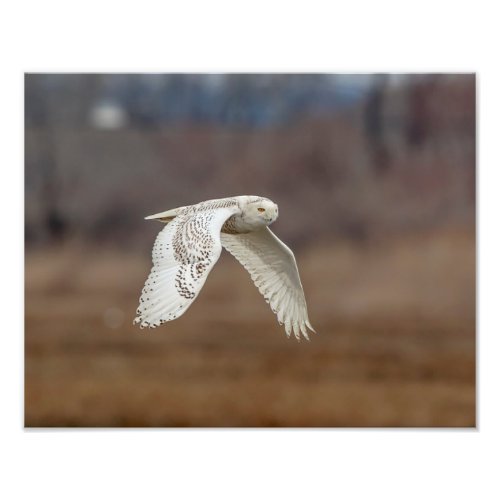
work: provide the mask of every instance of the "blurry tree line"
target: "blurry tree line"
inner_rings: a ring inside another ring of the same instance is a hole
[[[361,242],[378,235],[401,231],[410,231],[453,223],[474,225],[475,197],[475,75],[56,75],[30,74],[25,77],[25,131],[26,245],[41,245],[73,238],[88,243],[104,241],[125,246],[145,244],[143,215],[211,198],[243,194],[260,194],[274,199],[281,205],[280,233],[298,243],[314,238],[345,237]]]
[[[357,78],[353,75],[299,74],[235,74],[231,75],[199,74],[31,74],[26,76],[26,123],[27,127],[44,126],[49,121],[60,126],[85,127],[92,124],[91,115],[94,107],[107,106],[122,110],[124,114],[124,124],[137,128],[152,128],[181,123],[204,123],[248,127],[261,127],[287,123],[297,116],[309,113],[328,112],[344,107],[354,102],[367,91],[370,77]],[[52,109],[56,102],[58,110]]]

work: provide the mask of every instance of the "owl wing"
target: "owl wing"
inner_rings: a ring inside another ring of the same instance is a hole
[[[144,327],[154,328],[168,321],[175,319],[184,314],[198,295],[205,282],[208,275],[220,256],[221,250],[220,232],[223,224],[228,218],[240,210],[235,206],[220,208],[199,208],[195,206],[174,217],[157,236],[153,249],[153,266],[142,292],[134,323]]]
[[[313,330],[308,318],[306,302],[295,259],[293,252],[267,228],[262,230],[245,234],[221,234],[222,245],[246,268],[255,284],[276,315],[280,324],[284,324],[288,337],[292,330],[296,338],[300,340],[300,333],[308,340],[307,328]]]

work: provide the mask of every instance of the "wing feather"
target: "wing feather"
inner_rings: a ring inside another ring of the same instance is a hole
[[[255,284],[276,315],[279,323],[284,324],[286,333],[289,337],[292,332],[299,340],[301,335],[308,339],[307,329],[314,331],[309,321],[304,293],[295,259],[293,252],[266,227],[262,230],[243,234],[221,234],[222,245],[246,268]]]
[[[206,204],[187,207],[172,219],[158,235],[154,244],[152,256],[153,266],[143,289],[134,322],[142,327],[154,328],[167,321],[173,320],[184,314],[196,298],[204,284],[208,275],[220,256],[221,251],[220,230],[225,221],[240,210],[237,206],[227,202],[227,206],[213,208]]]

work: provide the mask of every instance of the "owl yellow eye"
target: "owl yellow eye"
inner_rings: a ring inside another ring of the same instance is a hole
[[[266,210],[264,208],[260,207],[258,209],[259,212],[263,212]]]

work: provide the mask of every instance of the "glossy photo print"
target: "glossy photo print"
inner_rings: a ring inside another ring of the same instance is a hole
[[[47,74],[25,74],[25,297],[24,424],[26,428],[111,427],[475,428],[476,422],[476,78],[474,74]]]

